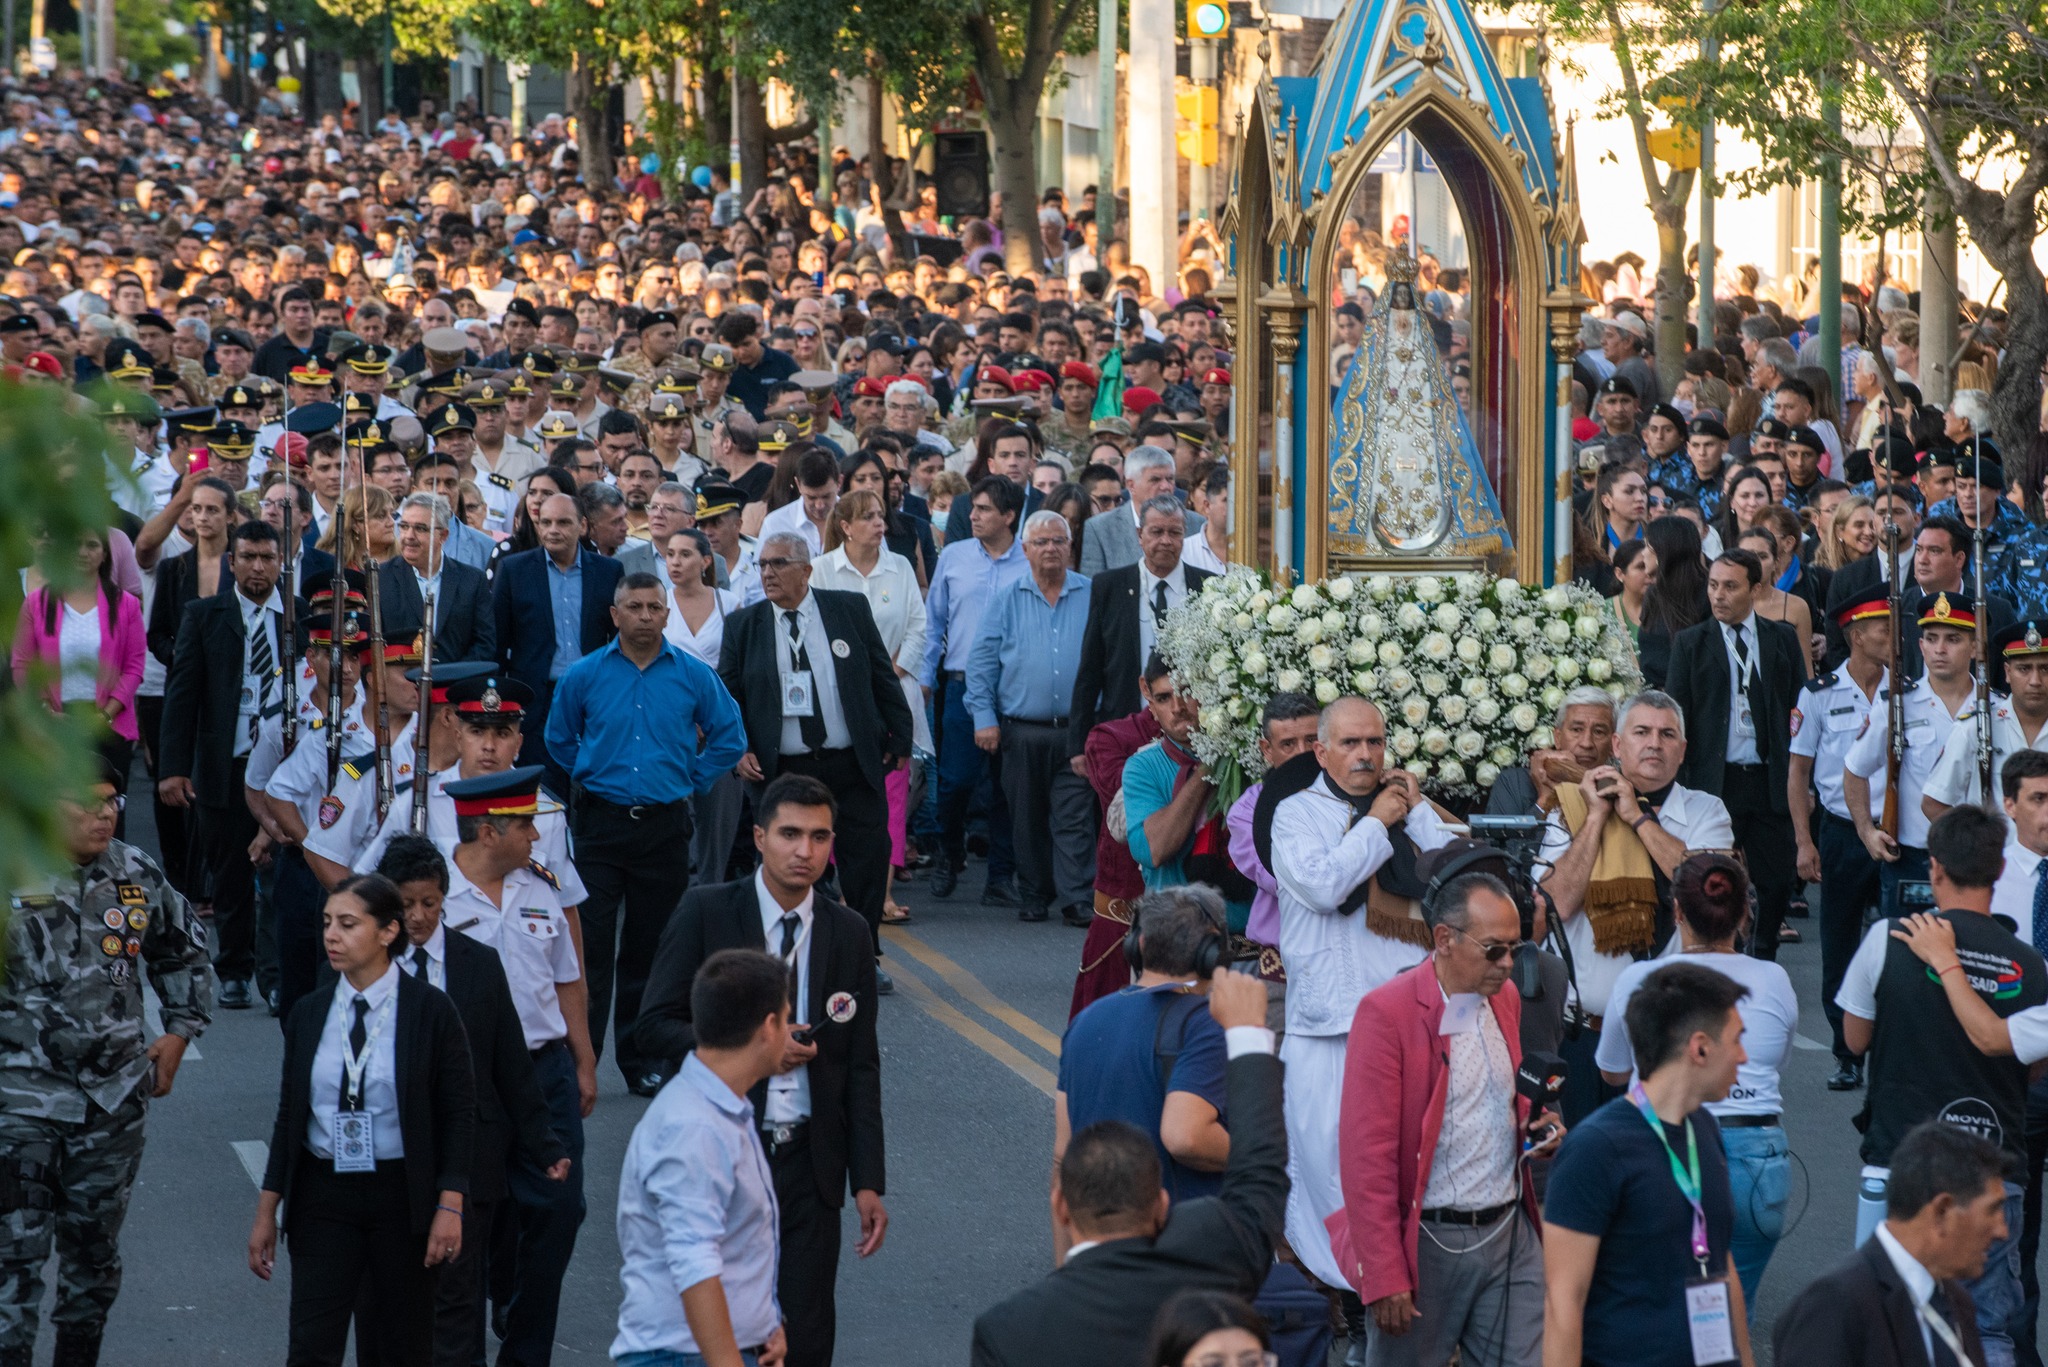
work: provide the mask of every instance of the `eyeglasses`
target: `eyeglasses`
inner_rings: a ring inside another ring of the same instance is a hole
[[[1523,943],[1520,939],[1506,942],[1494,942],[1477,940],[1466,932],[1453,926],[1454,933],[1470,941],[1481,950],[1483,957],[1490,963],[1497,963],[1517,951]]]
[[[1117,494],[1099,494],[1091,496],[1091,505],[1098,511],[1106,511],[1117,507],[1121,501],[1121,496]]]
[[[573,469],[579,473],[592,473],[600,471],[603,467],[600,461],[579,462],[574,464]]]
[[[801,566],[807,566],[808,562],[785,557],[760,558],[756,562],[757,569],[764,571],[779,571],[786,568]]]
[[[1193,1367],[1278,1367],[1280,1360],[1276,1353],[1253,1350],[1232,1355],[1219,1352],[1209,1353],[1190,1359]]]
[[[79,804],[87,815],[105,818],[118,817],[125,809],[127,800],[124,794]]]

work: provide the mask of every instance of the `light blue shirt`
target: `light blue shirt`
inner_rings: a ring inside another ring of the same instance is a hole
[[[1185,858],[1193,843],[1191,834],[1187,848],[1171,853],[1155,868],[1154,857],[1144,830],[1144,822],[1170,803],[1175,791],[1180,766],[1165,748],[1168,743],[1163,737],[1135,752],[1126,762],[1122,776],[1129,849],[1149,892],[1186,883]]]
[[[1069,569],[1056,602],[1050,604],[1029,572],[996,594],[983,618],[969,656],[965,704],[977,729],[996,726],[1002,717],[1046,722],[1068,716],[1090,600],[1090,578]]]
[[[708,1279],[720,1277],[737,1343],[749,1347],[766,1342],[781,1320],[775,1289],[779,1249],[779,1213],[772,1179],[748,1098],[735,1093],[692,1052],[635,1126],[620,1172],[617,1218],[623,1297],[610,1356],[657,1351],[691,1354],[699,1352],[682,1307],[681,1292]]]
[[[487,569],[492,552],[497,544],[491,537],[458,520],[451,519],[448,538],[443,547],[443,557],[482,571]]]
[[[747,748],[740,710],[714,669],[665,640],[646,669],[635,665],[616,640],[574,663],[559,681],[544,731],[547,749],[575,782],[608,801],[622,805],[676,803],[708,789],[737,763]]]
[[[1001,556],[991,557],[976,538],[949,544],[941,553],[931,579],[926,605],[928,625],[925,653],[920,669],[920,682],[929,688],[936,685],[940,671],[965,672],[969,666],[969,658],[982,615],[999,590],[1030,574],[1019,536]]]
[[[581,550],[566,573],[548,556],[543,556],[552,608],[556,646],[549,677],[558,681],[583,654],[580,648],[582,605]]]

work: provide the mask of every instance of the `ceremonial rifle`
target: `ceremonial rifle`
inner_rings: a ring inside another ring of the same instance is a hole
[[[1973,566],[1976,645],[1978,668],[1976,709],[1977,763],[1981,804],[1988,810],[1996,810],[1998,801],[1993,785],[1994,746],[1990,694],[1989,616],[1984,576],[1986,533],[1980,483],[1973,478],[1972,497],[1975,502],[1972,559]],[[1981,472],[1981,437],[1975,439],[1977,446],[1973,475]]]
[[[360,493],[362,520],[359,530],[369,618],[371,664],[362,672],[375,704],[374,718],[376,812],[380,823],[389,809],[394,791],[389,727],[390,717],[384,677],[384,640],[381,617],[380,575],[370,547],[369,534],[370,514],[368,496],[367,441],[356,444],[361,477]]]
[[[1905,746],[1903,659],[1904,647],[1902,574],[1899,567],[1898,547],[1901,531],[1890,510],[1895,504],[1888,498],[1884,532],[1890,590],[1888,603],[1890,635],[1887,712],[1889,728],[1886,767],[1886,786],[1880,826],[1886,836],[1896,841],[1899,830],[1900,785]]]
[[[432,564],[433,550],[430,536],[430,587],[423,597],[423,609],[421,677],[415,727],[416,747],[409,824],[411,833],[425,835],[427,828],[428,780],[433,770],[430,752],[433,684],[433,657],[438,566]]]
[[[297,651],[296,616],[298,549],[295,534],[296,492],[292,477],[291,465],[288,454],[283,459],[286,496],[282,521],[283,592],[281,598],[283,625],[284,654],[288,657]],[[295,748],[297,727],[296,664],[281,671],[281,731],[284,754],[288,756]],[[281,445],[289,435],[289,409],[287,405],[284,432],[280,438]]]

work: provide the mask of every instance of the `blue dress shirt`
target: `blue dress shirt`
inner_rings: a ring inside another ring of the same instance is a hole
[[[567,571],[562,570],[550,556],[544,558],[553,617],[555,637],[555,652],[548,677],[558,681],[581,657],[582,581],[581,550]]]
[[[1066,719],[1073,693],[1090,598],[1090,578],[1069,569],[1056,602],[1049,604],[1033,576],[1028,573],[998,592],[985,613],[971,649],[966,685],[966,705],[977,729],[996,726],[1002,717],[1041,722]]]
[[[604,800],[623,805],[674,803],[706,790],[735,766],[747,749],[741,711],[714,670],[666,640],[645,670],[633,664],[616,639],[574,664],[558,683],[543,735],[549,752],[577,783]]]
[[[1019,536],[1001,556],[991,557],[976,538],[949,543],[940,555],[926,599],[928,625],[925,655],[920,667],[920,683],[933,688],[941,671],[965,672],[982,615],[999,590],[1030,574]]]
[[[493,538],[458,520],[451,520],[448,538],[443,549],[443,557],[482,571],[487,570],[492,552],[498,543]]]

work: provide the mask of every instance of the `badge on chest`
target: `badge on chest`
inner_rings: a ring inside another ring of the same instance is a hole
[[[529,938],[542,941],[551,941],[559,936],[559,927],[551,912],[544,908],[521,908],[518,914],[518,926],[522,933]]]

